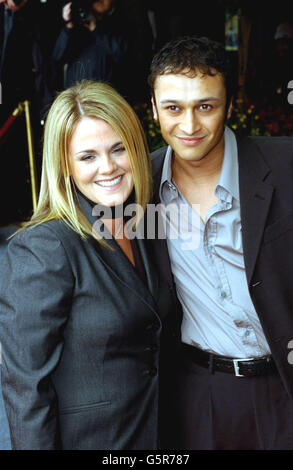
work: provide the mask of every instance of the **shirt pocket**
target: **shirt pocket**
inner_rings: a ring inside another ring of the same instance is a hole
[[[293,230],[293,212],[287,216],[281,218],[272,224],[266,227],[265,231],[264,232],[264,237],[263,239],[265,244],[269,243],[281,237],[289,232]]]

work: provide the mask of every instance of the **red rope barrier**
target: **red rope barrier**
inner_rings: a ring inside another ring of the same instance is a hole
[[[1,144],[8,132],[14,121],[21,115],[23,111],[23,107],[22,103],[19,103],[18,107],[14,109],[14,110],[8,118],[6,122],[4,124],[0,129],[0,144]]]

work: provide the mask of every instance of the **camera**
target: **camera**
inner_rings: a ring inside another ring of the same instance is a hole
[[[70,19],[74,26],[82,26],[86,24],[89,24],[90,22],[93,18],[92,5],[94,1],[88,0],[73,0],[72,2]]]

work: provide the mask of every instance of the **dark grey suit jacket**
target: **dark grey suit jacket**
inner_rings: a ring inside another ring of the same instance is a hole
[[[114,250],[105,249],[93,239],[84,240],[61,221],[54,220],[22,231],[10,241],[7,252],[1,260],[0,311],[0,338],[3,348],[3,392],[10,427],[13,449],[155,449],[159,447],[159,425],[164,428],[159,400],[159,372],[165,386],[168,375],[168,361],[162,361],[169,356],[169,365],[172,366],[172,340],[179,335],[174,329],[175,303],[171,284],[162,279],[158,273],[152,247],[144,240],[137,240],[146,271],[147,287],[113,239],[108,241]],[[91,215],[91,207],[83,197],[81,203],[84,213],[93,224],[96,219]],[[163,386],[160,391],[162,407],[168,405]]]
[[[293,341],[293,139],[289,137],[247,137],[238,142],[240,201],[244,258],[247,280],[250,294],[281,377],[289,395],[293,398],[293,365],[288,356],[290,351],[289,342]],[[166,151],[166,147],[157,151],[152,154],[153,168],[155,183],[155,202],[159,203],[159,188],[163,163]],[[164,261],[161,269],[167,273],[170,268],[169,261],[165,262],[167,255],[162,244],[160,248],[160,259]]]

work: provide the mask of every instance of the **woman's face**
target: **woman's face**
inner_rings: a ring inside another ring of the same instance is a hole
[[[109,206],[120,205],[129,197],[134,185],[129,158],[125,148],[120,138],[109,124],[101,119],[95,119],[84,117],[79,122],[75,130],[69,143],[69,162],[70,174],[75,184],[82,194],[95,203]]]

